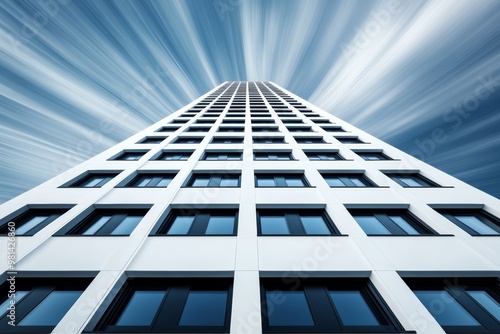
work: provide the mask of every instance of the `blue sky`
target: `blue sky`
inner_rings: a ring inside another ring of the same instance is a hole
[[[405,151],[495,196],[500,198],[500,1],[492,0],[386,1],[200,0],[178,1],[74,1],[69,0],[9,1],[0,1],[0,203],[10,199],[109,147],[166,116],[226,80],[270,80],[339,117]]]

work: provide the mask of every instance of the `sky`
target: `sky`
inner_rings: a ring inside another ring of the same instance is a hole
[[[0,204],[99,153],[163,118],[225,81],[241,80],[272,81],[338,117],[414,156],[496,197],[500,194],[500,0],[379,1],[209,0],[170,1],[1,0],[0,5],[0,178]]]

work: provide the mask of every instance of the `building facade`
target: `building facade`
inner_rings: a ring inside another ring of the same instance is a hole
[[[408,155],[320,109],[271,82],[226,82],[163,120],[85,162],[0,206],[1,286],[0,332],[22,333],[232,333],[236,334],[334,332],[349,333],[500,333],[500,201]]]

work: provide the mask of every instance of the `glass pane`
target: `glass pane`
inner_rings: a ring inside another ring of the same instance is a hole
[[[280,292],[267,291],[266,293],[268,320],[270,326],[313,326],[314,322],[311,313],[307,300],[303,291],[278,291]]]
[[[16,233],[17,235],[21,235],[26,233],[37,226],[48,218],[50,216],[34,216],[27,221],[18,228],[16,229]]]
[[[94,187],[102,181],[104,180],[104,177],[92,177],[82,184],[83,187]]]
[[[389,216],[390,219],[394,222],[407,233],[410,235],[416,235],[420,234],[406,219],[401,216]]]
[[[184,235],[188,233],[194,220],[195,216],[177,216],[174,221],[169,230],[167,234],[171,235],[172,234],[177,234]]]
[[[305,185],[301,177],[292,177],[289,176],[285,177],[285,182],[287,186],[292,187],[301,187],[305,186]]]
[[[9,305],[11,300],[13,300],[17,303],[21,301],[21,299],[29,292],[27,291],[16,291],[15,293],[15,297],[13,298],[8,298],[3,302],[0,305],[0,317],[2,317],[7,313]],[[7,294],[4,296],[7,297]]]
[[[355,186],[360,187],[366,187],[366,186],[362,180],[358,177],[350,177],[349,179]]]
[[[485,224],[478,218],[474,216],[455,216],[455,218],[479,234],[499,234],[499,233],[490,227]]]
[[[360,291],[330,291],[329,293],[343,324],[347,326],[378,326],[380,324],[373,312]]]
[[[329,178],[325,178],[330,187],[343,187],[347,186],[339,179],[341,178],[333,177],[327,177]]]
[[[262,234],[269,235],[291,234],[287,225],[286,220],[284,216],[261,216],[260,219],[261,226],[261,230]]]
[[[331,234],[330,230],[328,228],[326,223],[323,218],[324,217],[318,216],[300,216],[300,219],[304,228],[306,232],[306,234],[316,234],[327,235]]]
[[[226,309],[227,303],[227,291],[190,291],[187,299],[179,322],[179,326],[223,326],[225,322]]]
[[[44,299],[29,313],[17,324],[20,326],[55,326],[63,317],[79,297],[83,291],[53,291]]]
[[[108,222],[111,218],[111,216],[102,216],[90,226],[87,230],[82,233],[84,235],[92,235],[94,234]]]
[[[238,178],[222,178],[220,184],[221,187],[237,187],[238,185]]]
[[[423,185],[415,180],[414,178],[410,177],[399,177],[399,180],[405,184],[409,187],[422,187]]]
[[[142,176],[138,181],[136,185],[138,187],[146,187],[150,183],[153,178],[153,177]]]
[[[372,216],[355,216],[354,218],[364,231],[366,234],[381,235],[388,235],[392,234],[376,217]]]
[[[415,294],[422,303],[434,317],[441,326],[480,326],[479,322],[461,305],[446,291],[414,291]]]
[[[488,293],[485,291],[467,291],[470,296],[475,300],[484,308],[494,317],[496,318],[496,320],[500,322],[500,303],[496,300]]]
[[[210,178],[208,177],[196,176],[192,184],[192,186],[197,187],[204,187],[208,186],[209,182],[210,182]]]
[[[235,217],[231,216],[210,216],[205,234],[233,234]]]
[[[116,323],[119,326],[150,326],[164,297],[166,291],[135,291],[127,306]]]
[[[272,177],[258,176],[257,179],[257,186],[262,187],[271,187],[275,186],[274,178]]]
[[[129,235],[135,228],[141,220],[144,217],[140,216],[128,216],[123,219],[123,220],[111,233],[111,235]]]
[[[168,186],[170,182],[172,179],[169,177],[163,177],[156,186],[157,187],[164,187]]]

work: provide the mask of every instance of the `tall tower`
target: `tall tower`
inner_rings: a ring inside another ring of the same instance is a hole
[[[420,334],[500,332],[500,201],[400,151],[320,109],[271,82],[226,82],[187,106],[106,151],[0,206],[1,287],[0,331],[18,333],[221,333],[244,334],[276,333],[416,333]]]

